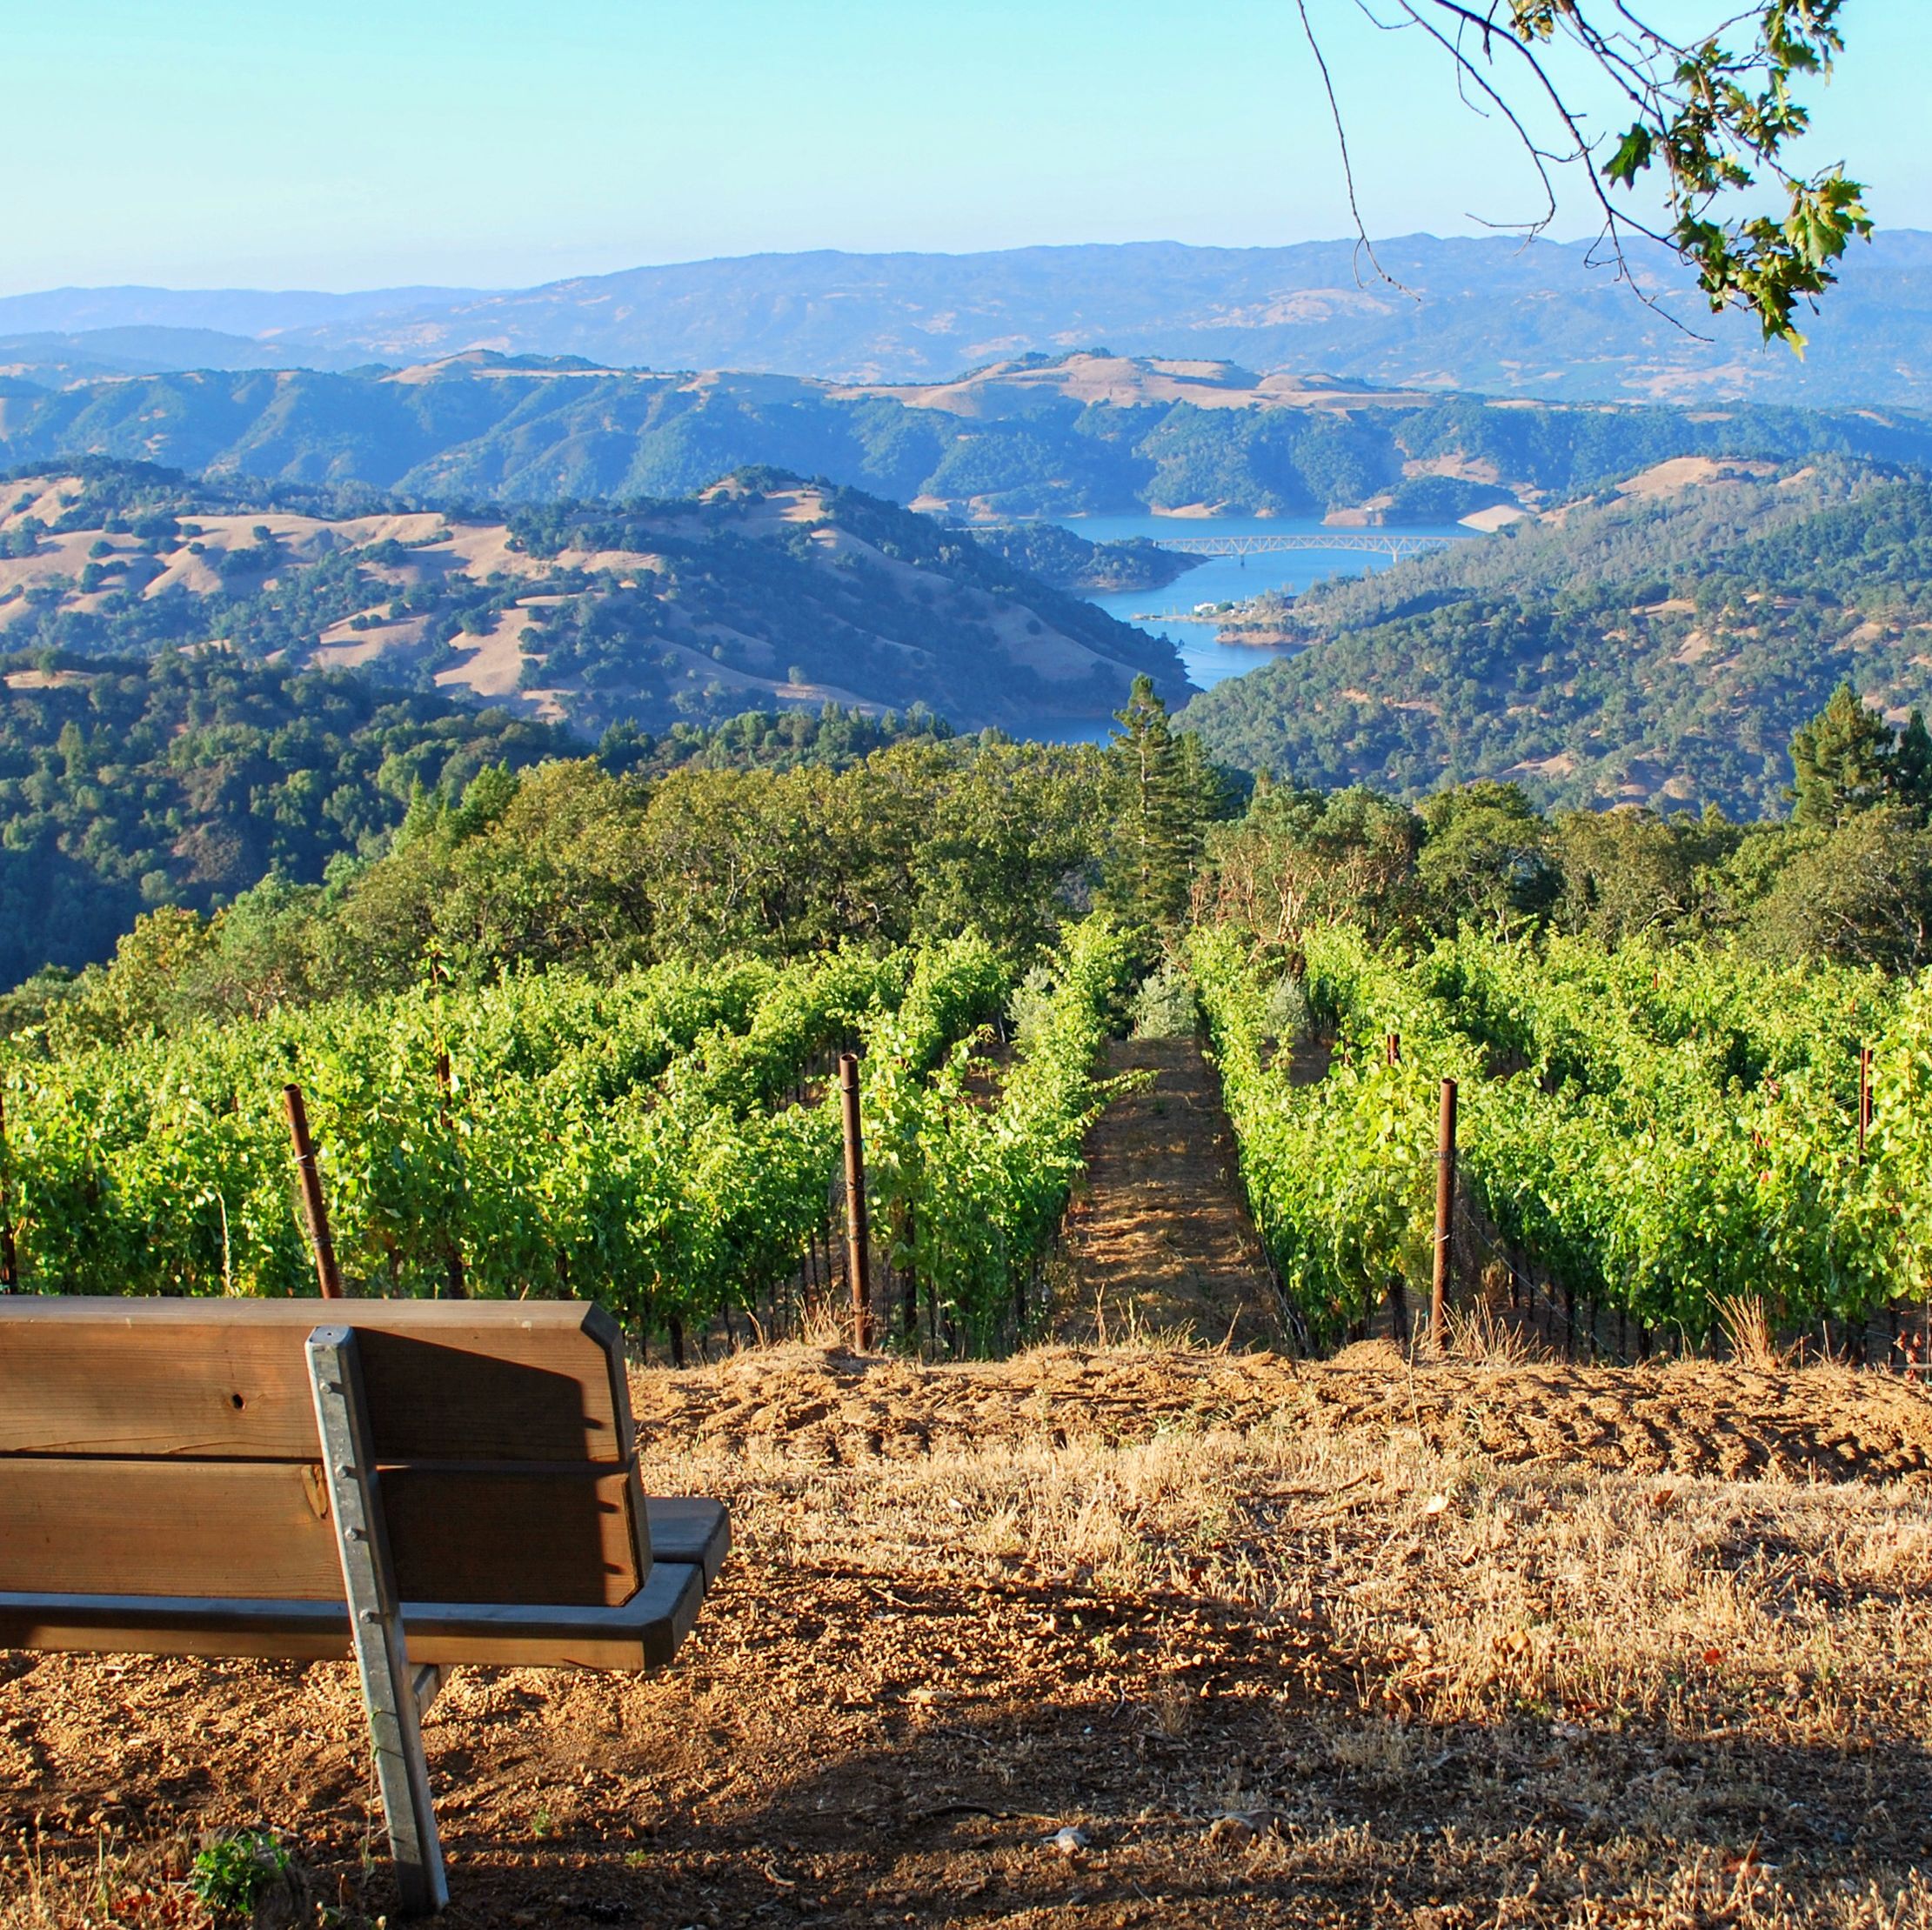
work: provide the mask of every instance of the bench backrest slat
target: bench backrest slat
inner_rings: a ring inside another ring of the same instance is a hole
[[[578,1606],[618,1605],[636,1593],[650,1566],[622,1355],[616,1326],[598,1309],[572,1303],[23,1299],[0,1299],[0,1593],[341,1599],[341,1561],[321,1469],[306,1337],[324,1323],[355,1327],[398,1588],[408,1601]]]
[[[317,1454],[315,1414],[304,1349],[308,1332],[338,1317],[358,1327],[378,1454],[382,1459],[578,1459],[620,1463],[631,1451],[618,1417],[628,1408],[611,1369],[618,1331],[601,1310],[574,1303],[59,1299],[0,1298],[0,1453],[180,1455],[197,1459],[313,1459]]]

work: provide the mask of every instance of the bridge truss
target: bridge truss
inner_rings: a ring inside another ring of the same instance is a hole
[[[1162,536],[1154,539],[1158,547],[1180,553],[1200,556],[1233,557],[1292,551],[1377,554],[1396,560],[1450,547],[1462,538],[1377,530],[1358,530],[1335,532],[1240,535]]]

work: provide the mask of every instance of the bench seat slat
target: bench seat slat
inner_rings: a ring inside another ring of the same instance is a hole
[[[0,1648],[314,1660],[344,1659],[351,1653],[348,1611],[342,1602],[0,1593]],[[705,1588],[702,1566],[659,1560],[630,1603],[603,1608],[529,1608],[502,1605],[404,1604],[403,1618],[412,1664],[567,1666],[637,1672],[668,1665],[697,1619]]]
[[[711,1498],[647,1498],[645,1504],[654,1561],[696,1564],[703,1569],[707,1587],[715,1580],[730,1548],[729,1514],[723,1504]]]

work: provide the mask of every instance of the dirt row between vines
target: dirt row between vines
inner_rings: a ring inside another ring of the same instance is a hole
[[[1219,1082],[1194,1038],[1136,1038],[1109,1042],[1106,1072],[1130,1080],[1090,1130],[1083,1152],[1086,1169],[1068,1209],[1065,1268],[1053,1326],[1054,1339],[1082,1344],[1155,1335],[1243,1347],[1276,1343],[1280,1337],[1279,1306],[1259,1239],[1239,1195],[1236,1144],[1224,1111]]]
[[[1932,1856],[1932,1400],[1887,1377],[1823,1368],[1761,1377],[1702,1364],[1635,1371],[1408,1366],[1380,1350],[1319,1366],[1200,1352],[1056,1348],[999,1365],[929,1367],[790,1348],[635,1381],[650,1489],[719,1493],[732,1505],[738,1546],[678,1666],[649,1680],[463,1669],[433,1710],[426,1733],[452,1867],[451,1925],[1932,1925],[1932,1895],[1914,1869]],[[191,1925],[207,1920],[178,1881],[202,1831],[271,1826],[297,1856],[295,1882],[260,1921],[372,1923],[391,1900],[348,1667],[0,1655],[0,1920],[17,1925]]]

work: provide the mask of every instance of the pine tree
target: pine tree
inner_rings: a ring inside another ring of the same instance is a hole
[[[1822,712],[1795,733],[1790,746],[1795,771],[1793,822],[1803,825],[1835,826],[1879,805],[1899,801],[1899,749],[1895,733],[1879,714],[1864,705],[1848,682],[1837,686]]]
[[[1134,679],[1127,706],[1118,714],[1112,749],[1122,778],[1121,841],[1108,868],[1102,900],[1136,925],[1159,925],[1174,922],[1185,911],[1206,811],[1199,793],[1205,769],[1194,747],[1176,740],[1167,710],[1150,678],[1142,673]]]
[[[1895,790],[1898,802],[1923,820],[1932,811],[1932,731],[1929,732],[1922,711],[1915,707],[1899,737],[1894,765]]]

